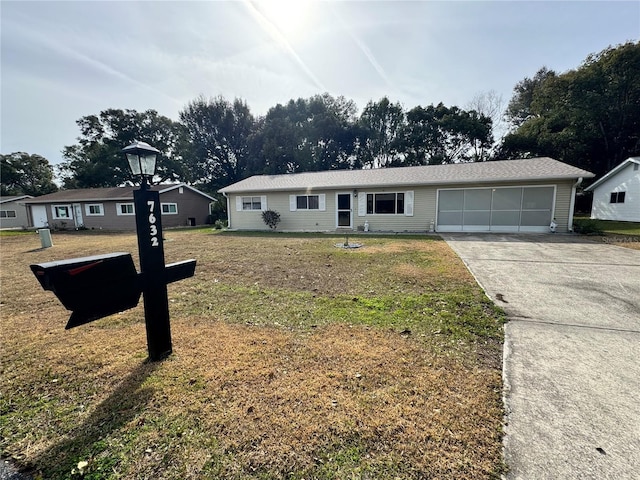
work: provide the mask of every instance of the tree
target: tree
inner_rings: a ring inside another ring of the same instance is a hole
[[[118,186],[138,179],[133,179],[121,149],[137,140],[145,141],[160,150],[162,154],[157,163],[156,178],[158,182],[183,180],[186,171],[181,153],[184,148],[184,132],[182,126],[168,118],[160,115],[154,110],[139,112],[132,110],[108,109],[99,114],[82,117],[76,122],[81,132],[78,143],[64,148],[63,155],[66,160],[59,168],[66,188],[85,188]]]
[[[0,186],[0,195],[30,195],[35,196],[42,195],[54,192],[58,190],[58,186],[53,181],[54,176],[52,167],[46,158],[36,154],[30,154],[23,152],[15,152],[8,155],[0,155],[0,169],[1,173]]]
[[[514,94],[507,107],[506,116],[512,128],[517,128],[530,118],[535,115],[532,106],[535,93],[544,83],[548,79],[556,77],[556,73],[546,67],[541,67],[532,78],[525,77],[522,81],[518,82],[514,88]]]
[[[376,102],[370,101],[364,109],[359,120],[359,124],[362,130],[359,146],[359,155],[361,164],[372,168],[377,168],[397,164],[402,158],[400,153],[403,149],[401,133],[406,123],[405,114],[402,106],[398,103],[393,104],[386,96]]]
[[[291,100],[285,105],[279,104],[269,110],[260,128],[261,153],[264,166],[263,173],[274,174],[292,173],[296,172],[354,168],[356,164],[355,149],[357,134],[355,119],[356,106],[353,102],[342,97],[335,98],[326,93],[306,99]]]
[[[579,68],[559,75],[550,75],[532,87],[528,115],[513,132],[505,137],[501,150],[505,157],[540,156],[552,156],[568,163],[591,171],[599,177],[613,168],[625,159],[640,152],[640,62],[640,43],[630,43],[608,48],[597,54],[590,55]],[[520,95],[517,91],[512,104]]]
[[[490,156],[494,155],[507,130],[506,119],[506,109],[504,100],[502,94],[498,94],[494,89],[489,91],[481,92],[475,95],[465,108],[469,111],[474,111],[481,115],[490,119],[492,127],[492,134],[494,142],[491,148]]]
[[[186,130],[189,146],[187,152],[190,169],[190,180],[199,184],[209,191],[214,191],[247,177],[255,170],[254,160],[255,156],[250,147],[250,140],[255,130],[255,120],[246,102],[238,98],[231,102],[220,96],[209,100],[201,96],[188,104],[180,113],[180,119]]]
[[[491,119],[473,110],[465,111],[455,106],[447,107],[441,103],[436,106],[432,105],[425,107],[417,106],[406,113],[407,122],[402,132],[404,151],[404,158],[395,164],[413,165],[440,164],[468,161],[487,161],[492,143],[491,126]]]

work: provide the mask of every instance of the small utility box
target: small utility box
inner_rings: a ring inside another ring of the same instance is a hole
[[[50,229],[46,228],[42,228],[37,230],[40,238],[42,248],[48,248],[53,246],[52,239],[50,231]]]

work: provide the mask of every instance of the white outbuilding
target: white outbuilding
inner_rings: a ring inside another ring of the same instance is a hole
[[[585,189],[593,192],[592,210],[591,219],[640,222],[640,157],[630,157]]]

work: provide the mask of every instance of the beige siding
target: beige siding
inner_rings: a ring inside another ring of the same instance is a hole
[[[569,218],[569,212],[572,194],[572,190],[574,182],[565,182],[556,184],[556,195],[554,217],[558,225],[557,232],[564,233],[568,232],[568,227],[570,219]]]
[[[558,232],[568,232],[568,227],[570,202],[573,182],[569,181],[557,182],[544,182],[514,182],[470,185],[466,184],[451,184],[441,187],[436,186],[378,189],[357,189],[357,198],[352,195],[353,229],[364,226],[365,221],[369,223],[369,231],[392,232],[426,232],[436,220],[437,191],[441,188],[447,189],[497,186],[501,187],[518,186],[556,185],[556,194],[554,215],[558,224]],[[267,208],[279,212],[281,216],[281,222],[277,229],[283,231],[332,231],[337,229],[336,193],[353,193],[353,190],[331,190],[308,192],[276,192],[267,194]],[[402,215],[370,214],[359,216],[358,207],[358,197],[369,193],[402,192],[414,191],[413,216]],[[267,230],[268,228],[262,220],[260,211],[237,211],[236,206],[237,195],[229,194],[231,228],[239,230]],[[326,194],[326,211],[289,211],[289,195],[320,194]],[[262,192],[250,192],[238,196],[262,196]]]

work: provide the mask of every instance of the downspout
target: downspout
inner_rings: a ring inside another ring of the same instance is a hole
[[[584,177],[579,177],[575,184],[573,184],[571,193],[569,213],[568,224],[568,231],[573,233],[573,220],[575,205],[576,188],[582,183]]]
[[[230,200],[226,193],[224,192],[223,191],[223,196],[225,197],[227,205],[227,229],[231,229],[231,220]]]

